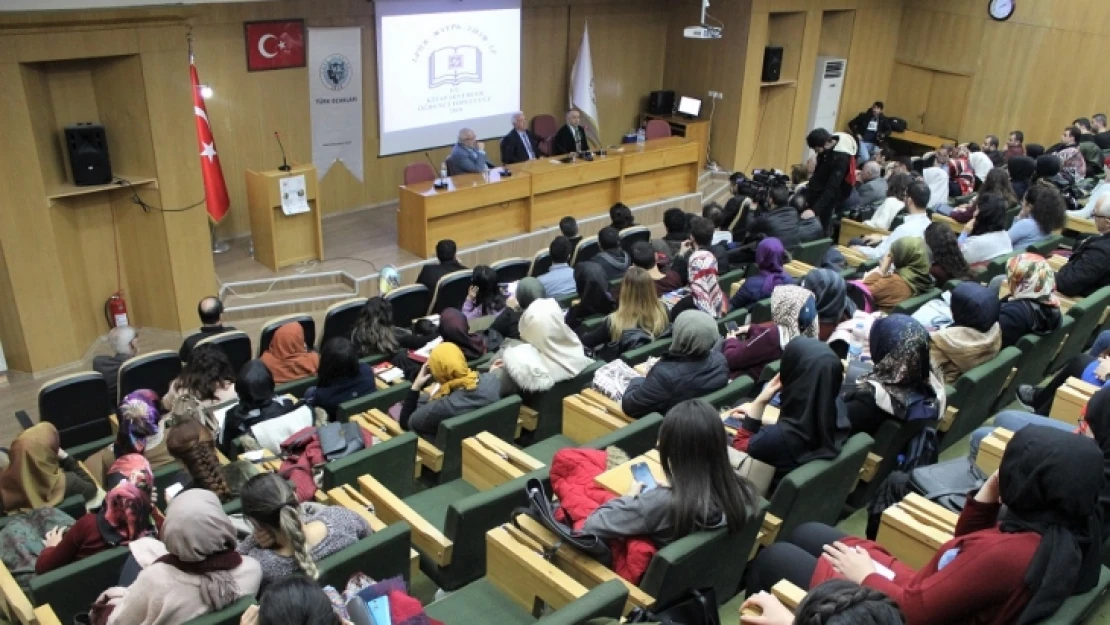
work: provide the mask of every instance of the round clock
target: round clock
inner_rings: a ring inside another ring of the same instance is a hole
[[[1016,0],[990,0],[988,10],[991,18],[998,21],[1004,21],[1010,18],[1014,13],[1016,5]]]

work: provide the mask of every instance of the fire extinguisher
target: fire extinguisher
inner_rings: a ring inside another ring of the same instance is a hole
[[[127,307],[121,290],[111,295],[109,299],[105,302],[104,310],[107,323],[110,328],[129,325],[127,314]]]

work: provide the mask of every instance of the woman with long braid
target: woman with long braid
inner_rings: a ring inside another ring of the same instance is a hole
[[[770,593],[760,592],[748,598],[742,606],[741,625],[905,625],[905,618],[898,606],[886,595],[880,591],[840,579],[826,581],[808,592],[805,599],[799,606],[796,616]],[[753,608],[760,614],[748,616],[744,613]]]
[[[293,487],[282,477],[272,472],[252,477],[244,486],[241,493],[243,513],[254,532],[239,545],[239,552],[260,561],[263,573],[262,590],[270,583],[299,572],[315,580],[318,574],[316,562],[351,545],[370,534],[370,527],[355,513],[340,506],[320,506],[316,504],[298,504]]]

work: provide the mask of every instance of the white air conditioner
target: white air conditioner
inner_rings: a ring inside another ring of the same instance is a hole
[[[830,132],[838,132],[837,121],[846,68],[847,60],[842,58],[819,56],[817,60],[807,129],[824,128]],[[803,148],[802,160],[807,157],[809,152],[808,148]]]

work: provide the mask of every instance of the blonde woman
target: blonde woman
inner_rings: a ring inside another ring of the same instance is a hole
[[[582,344],[588,348],[596,348],[606,343],[620,343],[625,333],[631,330],[640,330],[653,340],[663,334],[669,327],[668,312],[656,294],[655,283],[649,272],[639,267],[632,267],[626,273],[621,284],[618,308],[604,318],[603,322],[582,335]]]

